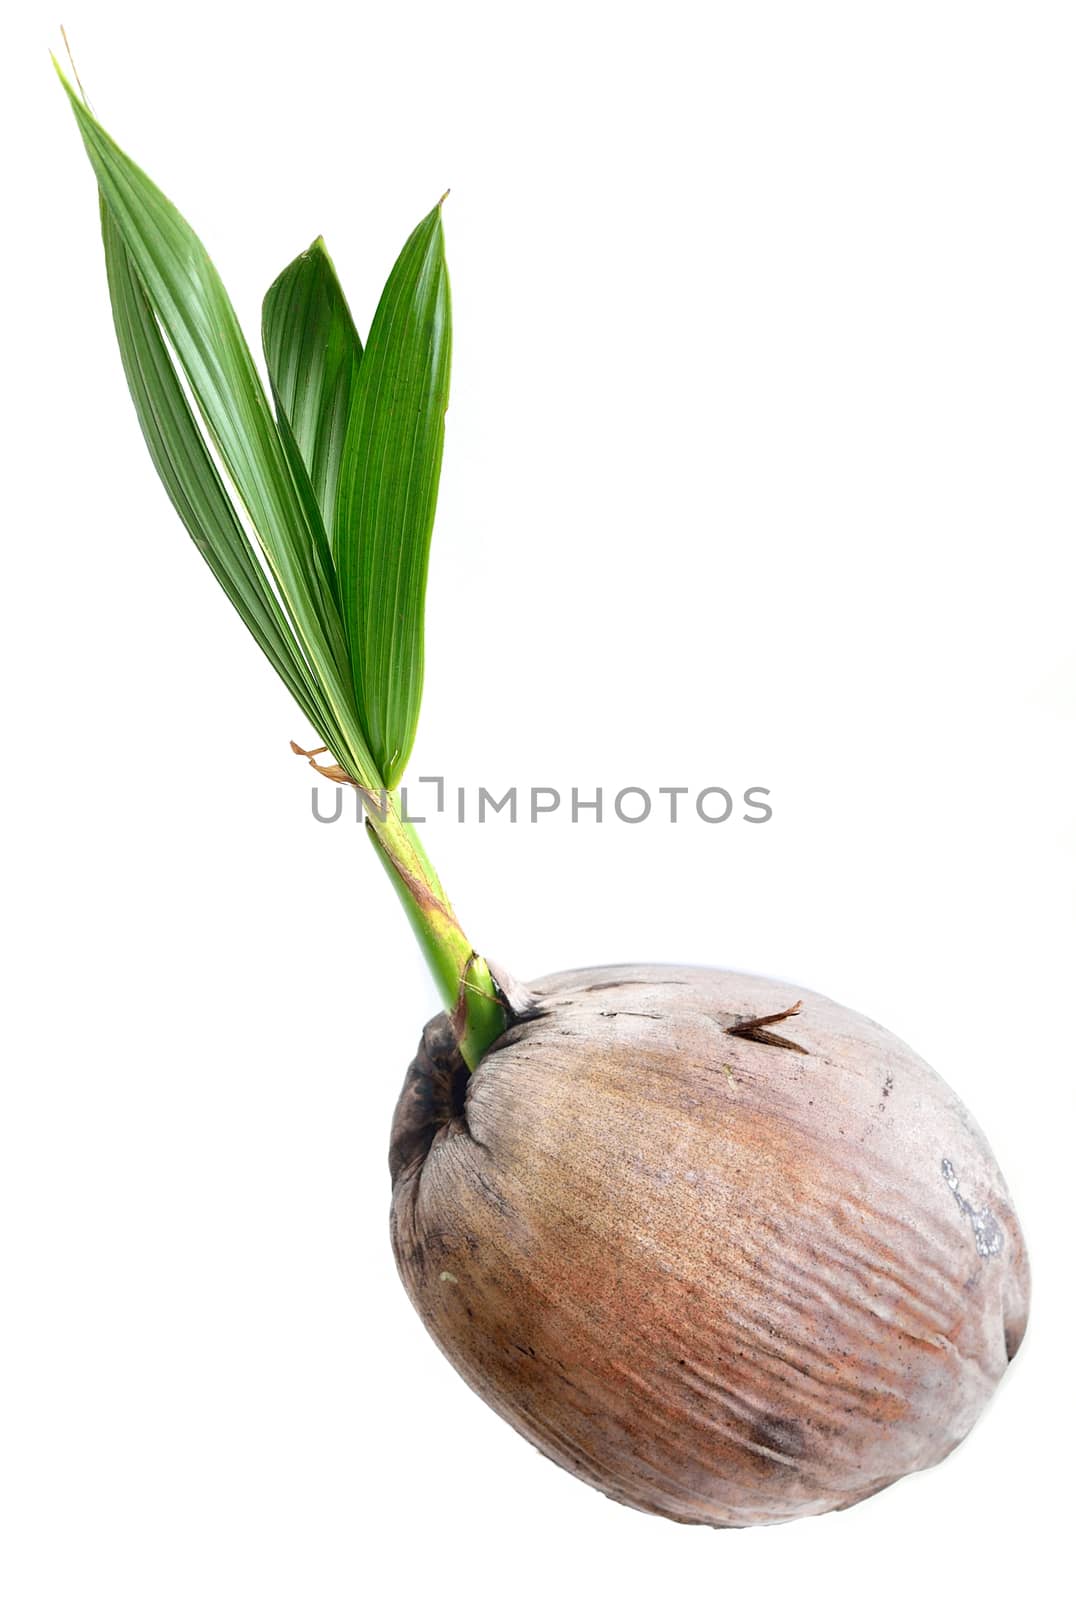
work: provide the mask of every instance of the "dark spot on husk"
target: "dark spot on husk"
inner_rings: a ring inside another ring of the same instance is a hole
[[[806,1449],[804,1430],[797,1421],[774,1414],[765,1414],[756,1420],[751,1430],[751,1443],[767,1454],[767,1459],[781,1458],[774,1465],[790,1466],[804,1456]]]
[[[400,1173],[427,1154],[439,1129],[463,1114],[470,1072],[458,1050],[450,1019],[443,1012],[430,1021],[424,1029],[416,1055],[409,1068],[395,1113],[389,1155],[390,1174],[394,1185]]]

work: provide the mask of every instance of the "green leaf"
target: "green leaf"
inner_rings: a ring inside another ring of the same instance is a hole
[[[323,239],[319,238],[278,276],[264,298],[262,312],[262,341],[282,433],[290,430],[310,479],[326,529],[333,542],[338,479],[353,388],[362,360],[362,346]]]
[[[337,607],[326,535],[314,513],[313,496],[302,494],[230,301],[200,239],[162,193],[116,145],[73,92],[61,75],[104,199],[163,332],[184,373],[202,419],[253,526],[298,641],[337,730],[333,753],[354,778],[370,788],[380,784],[358,714],[342,621]]]
[[[335,542],[340,597],[361,717],[374,757],[389,788],[398,782],[414,741],[422,692],[424,608],[429,549],[439,480],[450,370],[451,310],[439,205],[423,220],[408,239],[383,291],[354,387],[339,478]]]
[[[166,345],[113,216],[102,199],[101,216],[108,282],[115,329],[128,385],[148,450],[166,491],[193,540],[242,619],[322,739],[331,742],[332,721],[264,573],[253,552],[177,376]]]

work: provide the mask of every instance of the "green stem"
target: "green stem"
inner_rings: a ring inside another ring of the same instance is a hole
[[[404,820],[397,791],[386,795],[382,806],[372,799],[366,801],[368,830],[403,905],[453,1023],[461,1055],[471,1072],[508,1023],[508,1013],[485,960],[477,954],[462,930],[444,890],[412,824]]]

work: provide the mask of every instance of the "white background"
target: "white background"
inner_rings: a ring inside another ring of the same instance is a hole
[[[1008,1594],[1067,1545],[1071,1466],[1072,792],[1073,283],[1074,14],[1054,4],[361,5],[53,5],[5,23],[5,319],[4,889],[10,936],[2,1130],[2,1582],[9,1597],[539,1596]],[[432,1347],[396,1281],[387,1239],[386,1133],[400,1077],[434,997],[389,889],[357,827],[311,821],[309,772],[287,750],[309,733],[196,557],[146,460],[113,346],[90,171],[46,55],[65,21],[96,111],[202,232],[253,336],[266,283],[323,230],[363,331],[402,239],[444,188],[457,329],[453,400],[431,579],[427,695],[413,770],[467,785],[766,785],[772,823],[430,825],[425,836],[471,937],[522,976],[614,959],[685,960],[781,974],[881,1019],[942,1070],[987,1130],[1023,1216],[1036,1276],[1031,1334],[993,1406],[955,1458],[845,1514],[739,1535],[683,1528],[619,1508],[552,1467],[480,1404]]]

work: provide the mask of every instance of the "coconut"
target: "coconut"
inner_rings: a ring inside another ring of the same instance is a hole
[[[1001,1173],[977,1124],[941,1078],[892,1033],[826,998],[768,979],[700,968],[629,966],[560,973],[531,986],[533,999],[470,1074],[458,1053],[446,1014],[428,1023],[397,1104],[390,1152],[393,1248],[405,1287],[438,1346],[475,1391],[548,1457],[617,1501],[680,1521],[735,1528],[841,1509],[945,1457],[971,1429],[1022,1341],[1030,1282],[1024,1242]]]

